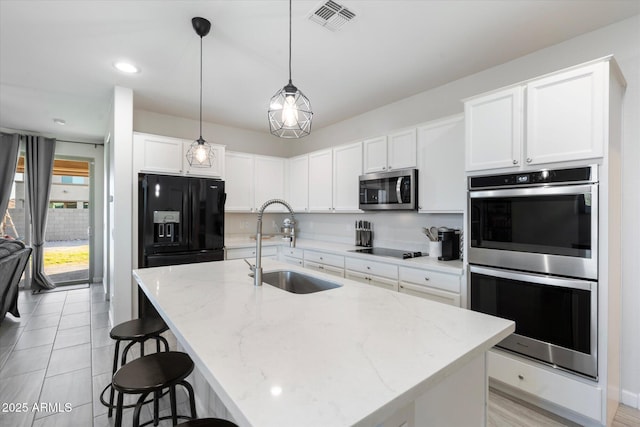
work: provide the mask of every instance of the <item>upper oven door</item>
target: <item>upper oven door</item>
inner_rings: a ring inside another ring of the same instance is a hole
[[[469,263],[591,279],[597,279],[598,194],[598,184],[546,187],[469,191]]]
[[[417,209],[417,169],[404,169],[391,172],[366,174],[359,177],[359,208],[363,210],[413,210]]]

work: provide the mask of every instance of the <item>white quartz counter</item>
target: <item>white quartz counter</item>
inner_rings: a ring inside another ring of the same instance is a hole
[[[343,284],[340,288],[304,295],[290,293],[268,285],[254,287],[246,264],[240,260],[151,268],[134,271],[134,277],[240,426],[329,426],[376,425],[398,409],[415,399],[514,331],[514,322],[338,278],[265,259],[263,265],[265,272],[276,269],[292,269]]]

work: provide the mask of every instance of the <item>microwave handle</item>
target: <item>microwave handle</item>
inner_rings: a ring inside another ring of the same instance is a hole
[[[398,177],[397,180],[396,187],[396,191],[398,203],[399,204],[405,203],[402,199],[402,191],[401,193],[402,182],[404,178],[405,177]]]

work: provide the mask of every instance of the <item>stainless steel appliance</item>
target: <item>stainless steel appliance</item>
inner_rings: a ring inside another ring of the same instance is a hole
[[[513,174],[473,177],[469,177],[469,242],[468,255],[470,263],[597,280],[598,191],[597,166],[579,168],[556,170],[546,170]]]
[[[474,177],[469,177],[469,242],[468,246],[470,295],[470,309],[516,321],[516,332],[499,343],[498,347],[544,362],[558,368],[592,378],[597,378],[598,254],[598,190],[597,165],[579,168],[552,170]]]
[[[554,366],[597,379],[597,282],[587,280],[573,279],[472,265],[470,269],[471,288],[470,293],[471,309],[488,314],[516,321],[516,331],[497,345],[497,346],[550,364]]]
[[[359,208],[363,210],[417,210],[417,196],[418,186],[416,169],[403,169],[389,172],[364,174],[359,177]]]

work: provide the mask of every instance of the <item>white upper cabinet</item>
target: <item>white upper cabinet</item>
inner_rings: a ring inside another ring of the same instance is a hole
[[[387,170],[392,170],[410,168],[417,168],[416,157],[416,129],[414,128],[393,133],[389,135],[387,140],[388,150],[388,166]]]
[[[285,166],[285,159],[277,157],[256,155],[237,152],[226,152],[226,185],[227,201],[225,207],[225,211],[246,212],[256,212],[268,199],[283,199],[285,194],[284,188]],[[269,206],[268,211],[277,212],[286,210],[281,205]]]
[[[448,212],[464,212],[466,200],[466,186],[464,164],[465,159],[464,128],[464,115],[458,115],[452,117],[428,123],[418,128],[417,133],[419,206],[419,212]]]
[[[288,189],[287,200],[295,212],[307,212],[309,204],[308,194],[309,176],[309,155],[302,155],[287,159],[288,169]]]
[[[365,140],[363,143],[364,159],[364,173],[381,172],[398,169],[411,168],[416,168],[416,129],[409,129],[390,134],[390,135]]]
[[[226,178],[225,189],[227,196],[225,207],[225,211],[237,211],[252,212],[254,209],[254,156],[250,154],[234,152],[226,152],[225,160],[226,164]]]
[[[519,86],[475,98],[465,103],[466,141],[466,167],[467,171],[501,168],[517,166],[520,161],[520,153],[522,142],[522,88]]]
[[[333,210],[332,192],[333,186],[332,153],[332,149],[326,149],[309,154],[309,182],[308,189],[309,211],[322,212],[329,212]]]
[[[254,156],[254,170],[255,190],[254,195],[255,199],[254,203],[256,209],[259,209],[263,203],[271,199],[284,199],[285,195],[284,181],[285,173],[285,158],[266,156]],[[285,207],[279,204],[268,206],[267,210],[271,212],[286,211]]]
[[[220,178],[224,177],[224,164],[225,146],[212,144],[213,156],[212,166],[208,168],[192,168],[185,157],[191,142],[183,139],[140,133],[134,133],[134,168],[136,172],[148,172],[172,175],[188,175]]]
[[[363,142],[364,156],[364,172],[367,173],[387,171],[387,137],[385,136],[369,139],[368,139]]]
[[[333,211],[352,212],[359,212],[359,177],[362,173],[363,165],[363,142],[333,147]]]
[[[608,136],[608,115],[610,64],[608,59],[573,68],[528,81],[510,88],[472,98],[465,102],[466,138],[466,171],[507,168],[525,169],[529,166],[560,162],[596,159],[602,157]]]
[[[526,163],[534,164],[602,157],[603,153],[607,119],[606,104],[607,69],[608,63],[598,63],[589,66],[569,71],[530,82],[526,87],[527,106]]]

